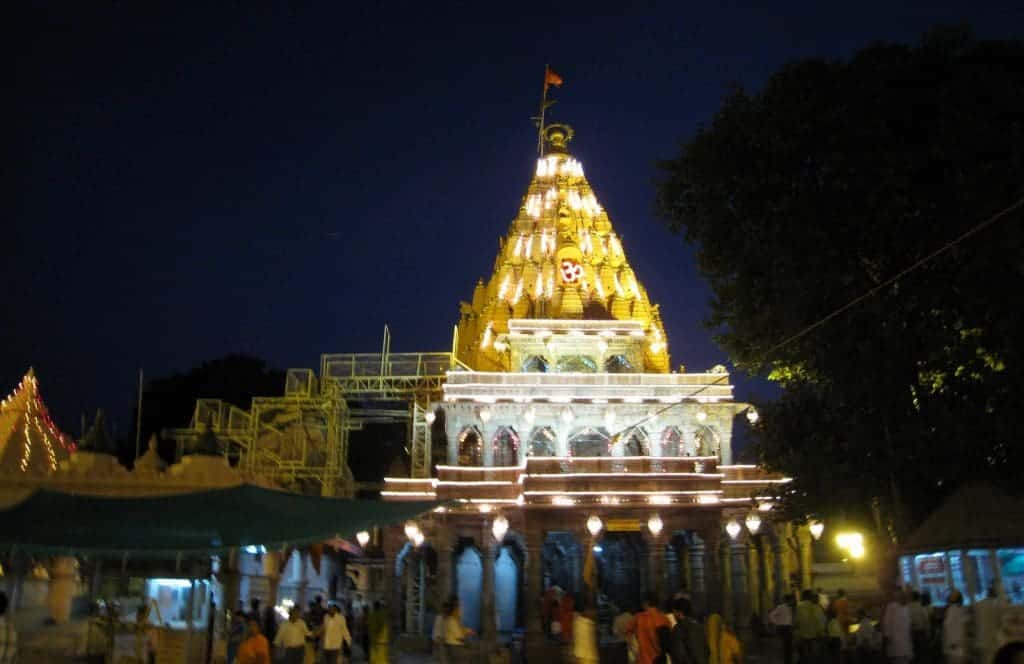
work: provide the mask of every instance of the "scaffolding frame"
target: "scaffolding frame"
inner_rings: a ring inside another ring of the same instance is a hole
[[[198,399],[189,427],[166,430],[163,434],[176,440],[179,458],[207,426],[224,444],[224,455],[248,474],[265,478],[287,488],[307,492],[316,487],[323,496],[353,496],[357,485],[348,465],[349,433],[370,424],[406,422],[411,473],[415,479],[431,476],[431,443],[426,415],[432,403],[440,399],[448,370],[468,368],[451,352],[427,352],[391,353],[391,333],[385,325],[381,353],[322,354],[319,376],[310,368],[287,370],[284,395],[255,397],[248,411],[218,399]]]

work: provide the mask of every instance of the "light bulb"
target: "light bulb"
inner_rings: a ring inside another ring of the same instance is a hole
[[[603,527],[603,521],[596,515],[591,515],[586,522],[586,526],[592,537],[596,537]]]
[[[707,413],[703,410],[701,410],[697,412],[696,417],[697,421],[702,423],[706,421],[707,417]]]
[[[659,515],[655,514],[648,519],[647,525],[650,532],[653,536],[658,536],[661,532],[664,525],[662,520]]]
[[[731,519],[727,524],[725,529],[731,539],[735,540],[741,532],[742,528],[738,522],[734,519]]]
[[[756,534],[761,526],[762,521],[760,516],[755,512],[751,512],[746,518],[745,523],[751,534]]]
[[[509,529],[509,523],[507,519],[504,515],[499,514],[494,520],[492,524],[492,533],[494,537],[498,542],[502,542]]]
[[[573,412],[570,408],[565,408],[561,414],[561,419],[567,424],[571,423],[574,420],[575,416]]]
[[[370,534],[366,531],[361,531],[356,534],[356,538],[361,548],[365,548],[370,540]]]
[[[531,407],[524,412],[523,416],[526,422],[531,425],[534,423],[536,416],[535,410]]]
[[[427,411],[424,415],[424,419],[428,425],[433,424],[436,419],[436,414],[432,411]]]
[[[490,409],[486,407],[481,408],[478,414],[481,421],[485,424],[491,419],[492,413]]]
[[[752,425],[756,424],[759,420],[760,416],[758,412],[754,407],[751,407],[747,410],[746,415],[749,423]]]
[[[417,533],[421,533],[418,524],[414,521],[409,520],[404,525],[404,532],[406,536],[409,540],[414,540]]]
[[[817,540],[822,536],[824,529],[824,523],[818,520],[813,520],[810,524],[809,529],[812,536]]]

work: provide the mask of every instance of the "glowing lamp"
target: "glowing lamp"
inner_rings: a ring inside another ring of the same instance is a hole
[[[735,519],[731,519],[727,524],[725,528],[727,533],[732,540],[736,540],[740,533],[742,529],[740,525]]]
[[[370,538],[369,532],[365,531],[361,531],[356,534],[356,538],[361,548],[365,548],[369,542]]]
[[[751,534],[756,534],[758,531],[762,523],[762,519],[757,512],[752,512],[745,518],[745,525]]]
[[[531,425],[534,423],[536,416],[535,410],[531,407],[524,412],[523,416],[526,422]]]
[[[752,425],[756,424],[759,420],[760,416],[758,412],[754,407],[750,407],[746,413],[746,417],[749,423]]]
[[[603,339],[598,341],[597,347],[600,353],[605,353],[608,349],[608,344]]]
[[[404,533],[409,540],[411,541],[415,540],[416,535],[421,532],[418,524],[414,521],[409,520],[404,525]]]
[[[424,415],[424,419],[428,425],[433,424],[436,419],[436,414],[432,411],[427,411]]]
[[[492,413],[490,409],[486,407],[479,410],[478,416],[480,420],[485,424],[491,419]]]
[[[485,514],[492,512],[492,505],[485,503],[478,506],[478,512]]]
[[[413,545],[418,548],[423,544],[425,540],[425,535],[421,532],[417,531],[417,532],[412,540]]]
[[[824,530],[824,526],[823,522],[817,520],[813,520],[809,525],[809,529],[811,534],[815,540],[819,540],[822,535]]]
[[[570,424],[574,420],[575,416],[571,408],[565,408],[561,414],[561,418],[566,424]]]
[[[491,529],[494,537],[498,542],[502,542],[509,529],[509,522],[505,516],[500,514],[493,520]]]
[[[662,520],[658,514],[654,514],[647,520],[647,526],[651,534],[656,537],[661,533],[664,525]]]
[[[701,410],[697,412],[696,417],[697,421],[702,423],[706,421],[707,417],[707,413],[703,410]]]
[[[586,522],[586,528],[594,538],[599,534],[603,527],[603,521],[596,515],[591,515]]]

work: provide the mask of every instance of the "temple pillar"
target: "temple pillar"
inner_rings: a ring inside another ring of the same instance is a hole
[[[458,442],[460,423],[453,417],[450,421],[446,419],[446,423],[447,461],[448,465],[458,465],[459,455],[459,440]]]
[[[749,632],[752,617],[762,615],[760,604],[761,588],[758,543],[755,537],[749,537],[746,553],[746,573],[745,604],[746,612],[738,617],[744,622],[740,626],[741,631]]]
[[[699,532],[704,543],[703,551],[704,581],[707,608],[707,612],[720,612],[722,608],[722,578],[720,560],[721,556],[719,548],[721,543],[720,533],[719,535],[720,525],[716,514],[715,526],[702,528]]]
[[[220,558],[221,564],[220,569],[216,575],[222,589],[223,609],[233,612],[237,611],[241,595],[241,576],[238,570],[237,558],[238,554],[238,549],[231,549],[230,552]]]
[[[557,442],[556,456],[564,457],[569,455],[569,446],[568,442],[570,425],[563,422],[560,422],[555,425]]]
[[[801,589],[812,589],[813,585],[812,570],[812,563],[813,559],[812,550],[812,537],[807,526],[801,526],[797,528],[796,536],[799,548],[798,557],[800,565],[800,577]]]
[[[50,580],[48,586],[47,602],[50,616],[56,624],[63,624],[69,621],[70,617],[75,587],[75,580],[77,565],[76,559],[72,557],[61,556],[53,559],[49,570]]]
[[[735,555],[733,550],[736,546],[735,542],[723,541],[719,553],[720,559],[721,581],[721,604],[718,611],[727,625],[735,626],[735,595],[734,590],[736,585],[734,577],[734,561]],[[712,609],[708,608],[711,613]]]
[[[481,639],[484,643],[487,652],[492,652],[497,642],[497,631],[495,589],[495,568],[497,549],[497,545],[487,527],[485,522],[481,538],[481,545],[480,550],[483,568],[481,594]]]
[[[543,583],[543,557],[544,531],[538,527],[528,524],[525,531],[526,558],[525,563],[526,589],[524,600],[525,604],[525,617],[526,641],[528,648],[543,645],[544,639],[544,629],[542,621]],[[532,657],[527,661],[535,661]]]
[[[767,619],[767,615],[775,605],[777,592],[775,588],[774,561],[771,538],[763,535],[759,543],[760,567],[759,565],[761,584],[760,618],[764,623]]]
[[[657,594],[659,606],[663,606],[665,601],[671,597],[671,590],[665,588],[665,544],[661,535],[653,535],[648,530],[646,539],[648,547],[648,590]]]
[[[277,605],[277,598],[279,581],[281,573],[281,560],[282,556],[280,552],[273,552],[267,551],[263,556],[262,564],[263,566],[263,574],[267,581],[267,594],[263,606],[266,607],[273,607]]]
[[[774,604],[781,602],[783,596],[791,592],[789,579],[790,574],[786,552],[787,547],[786,540],[786,524],[772,524],[773,534],[771,541],[774,562],[773,571],[775,575],[775,593]]]
[[[494,450],[493,439],[497,430],[497,426],[493,425],[481,425],[482,462],[484,467],[489,467],[493,466],[494,460]]]
[[[452,533],[450,527],[444,521],[437,523],[433,539],[437,557],[436,584],[435,588],[436,596],[436,604],[439,613],[443,605],[453,593],[453,580],[454,566]]]
[[[966,549],[959,550],[961,558],[961,568],[963,571],[964,579],[966,586],[966,592],[965,594],[968,599],[970,604],[974,604],[979,593],[979,581],[977,575],[977,571]]]

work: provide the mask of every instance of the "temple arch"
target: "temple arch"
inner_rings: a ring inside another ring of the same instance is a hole
[[[645,430],[641,427],[633,427],[623,438],[622,442],[623,448],[623,456],[650,456],[650,445],[649,438]]]
[[[556,456],[557,446],[557,435],[551,426],[536,427],[531,433],[527,450],[527,454],[531,456],[544,457]]]
[[[502,426],[497,431],[492,439],[493,463],[494,466],[511,466],[518,465],[519,461],[519,455],[520,439],[515,429],[510,426]]]
[[[530,373],[534,372],[545,373],[549,371],[549,361],[542,356],[535,355],[527,357],[521,364],[521,371]]]
[[[570,355],[558,359],[556,367],[558,372],[563,373],[593,373],[597,372],[597,363],[590,357],[582,355]]]
[[[604,363],[604,368],[607,373],[635,373],[636,369],[626,356],[622,354],[616,354],[607,358]]]
[[[467,426],[460,433],[458,439],[458,466],[481,466],[483,461],[482,436],[478,428],[474,426]]]
[[[721,438],[715,429],[707,425],[702,425],[697,428],[694,437],[697,456],[717,456],[720,452],[720,448]]]
[[[481,600],[483,576],[483,569],[482,558],[479,551],[471,540],[460,540],[455,552],[455,594],[458,598],[462,611],[463,624],[479,634],[481,625]]]
[[[664,428],[661,437],[661,455],[667,457],[683,456],[685,451],[682,432],[678,427],[672,426]]]
[[[585,427],[574,432],[569,438],[569,446],[572,456],[581,457],[593,457],[610,456],[609,446],[610,438],[608,431],[600,427]]]

